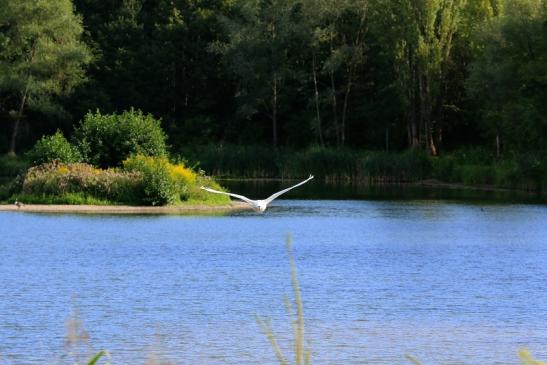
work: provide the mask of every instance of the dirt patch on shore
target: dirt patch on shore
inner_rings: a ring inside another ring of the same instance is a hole
[[[250,206],[244,203],[237,202],[233,202],[226,205],[185,204],[173,206],[161,206],[157,207],[151,206],[133,206],[119,205],[121,206],[107,205],[103,206],[99,205],[53,205],[31,204],[26,204],[19,206],[12,204],[0,205],[0,211],[9,211],[39,213],[64,213],[87,214],[163,214],[167,215],[204,214],[220,214],[241,211],[251,210]]]

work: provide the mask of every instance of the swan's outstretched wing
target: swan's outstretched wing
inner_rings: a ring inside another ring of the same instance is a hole
[[[273,194],[265,200],[267,203],[268,204],[275,199],[281,195],[287,192],[292,189],[304,184],[310,180],[314,178],[314,176],[310,174],[309,178],[295,185],[285,189]]]
[[[202,186],[201,189],[209,192],[214,193],[226,195],[239,199],[246,202],[250,204],[255,204],[255,201],[252,200],[244,196],[236,194],[219,191],[213,189],[207,188]]]

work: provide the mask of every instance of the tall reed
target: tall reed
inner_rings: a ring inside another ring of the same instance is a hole
[[[294,339],[293,338],[294,356],[294,365],[307,365],[311,364],[311,350],[305,347],[305,329],[303,305],[301,291],[296,270],[295,260],[292,254],[292,240],[290,236],[287,239],[287,248],[291,277],[291,283],[294,299],[294,303],[296,307],[296,314],[293,309],[293,305],[288,297],[285,298],[285,304],[292,323]],[[264,318],[256,317],[257,322],[268,339],[278,361],[280,365],[289,365],[290,363],[287,358],[283,353],[273,332],[270,321]]]

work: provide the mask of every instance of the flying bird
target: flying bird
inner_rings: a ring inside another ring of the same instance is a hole
[[[202,186],[201,189],[213,193],[221,194],[230,196],[241,200],[251,205],[254,210],[258,212],[264,212],[267,208],[268,204],[269,204],[275,199],[281,195],[295,188],[304,184],[315,177],[311,174],[307,179],[295,185],[285,189],[273,194],[269,197],[265,199],[261,200],[253,200],[241,195],[219,191],[213,189],[207,188]]]

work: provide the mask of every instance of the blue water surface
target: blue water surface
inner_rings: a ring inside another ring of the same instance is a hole
[[[293,238],[293,249],[304,302],[307,345],[311,350],[313,364],[408,364],[404,354],[411,354],[426,364],[516,364],[518,348],[527,347],[539,358],[547,359],[547,209],[546,205],[474,204],[440,201],[278,200],[263,216],[248,212],[229,216],[128,216],[58,215],[0,212],[0,364],[43,364],[68,363],[75,350],[66,341],[66,324],[71,312],[76,312],[89,336],[82,349],[87,353],[107,348],[111,364],[145,364],[148,358],[164,359],[176,364],[276,364],[275,355],[254,316],[269,316],[274,333],[287,357],[291,357],[292,326],[283,297],[293,297],[285,240],[289,233]]]

